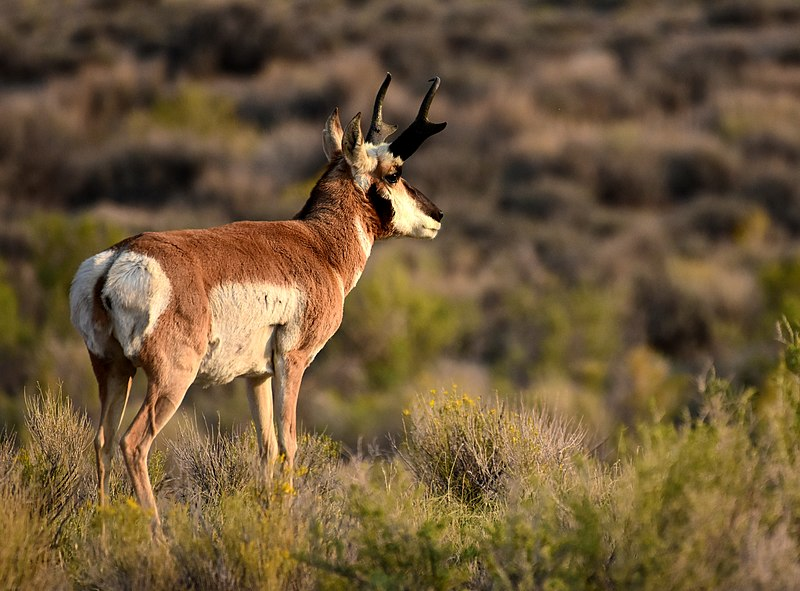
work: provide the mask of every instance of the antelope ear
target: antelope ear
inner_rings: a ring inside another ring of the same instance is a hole
[[[341,145],[343,154],[346,160],[353,170],[354,174],[361,174],[366,171],[368,158],[360,126],[361,120],[361,113],[358,113],[348,124],[344,132]]]
[[[342,153],[341,148],[342,145],[343,131],[340,121],[338,108],[335,108],[327,120],[323,132],[323,150],[329,162],[331,162]]]

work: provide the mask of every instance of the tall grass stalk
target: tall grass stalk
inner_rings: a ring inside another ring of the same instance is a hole
[[[25,395],[28,442],[21,456],[23,478],[32,489],[36,490],[34,501],[37,510],[53,528],[53,543],[58,544],[64,527],[77,508],[95,498],[94,473],[88,455],[92,438],[92,428],[88,417],[74,408],[70,399],[64,395],[59,386],[57,391],[39,389],[38,395]]]
[[[181,482],[173,483],[173,491],[178,495],[194,501],[211,502],[236,492],[240,492],[253,482],[257,473],[258,455],[254,433],[252,429],[225,435],[219,427],[207,429],[208,434],[204,436],[195,416],[195,419],[183,418],[179,424],[178,436],[168,442],[169,453],[174,461]]]

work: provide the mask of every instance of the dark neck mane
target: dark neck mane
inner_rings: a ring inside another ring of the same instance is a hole
[[[295,215],[294,219],[308,222],[340,227],[350,230],[352,223],[357,217],[374,240],[385,238],[391,234],[387,226],[389,220],[382,220],[376,211],[369,196],[356,186],[352,179],[343,158],[339,157],[333,160],[315,185],[302,209]]]

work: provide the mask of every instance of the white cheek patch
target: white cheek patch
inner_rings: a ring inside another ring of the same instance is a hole
[[[402,183],[393,187],[387,186],[388,197],[392,204],[394,212],[391,225],[397,235],[421,238],[434,238],[442,225],[422,211],[413,196],[406,191]],[[376,146],[366,144],[367,159],[373,168],[369,172],[374,172],[377,168],[379,162],[381,170],[388,171],[394,169],[399,170],[403,164],[403,159],[390,153],[390,144],[383,143]],[[369,173],[364,176],[356,176],[357,180],[365,191],[370,187]],[[354,169],[352,174],[357,175]]]
[[[394,212],[392,224],[397,233],[403,236],[423,238],[431,238],[435,236],[441,226],[441,224],[423,212],[419,207],[415,199],[405,191],[391,190],[390,197]]]
[[[168,305],[172,292],[171,284],[158,261],[146,255],[131,251],[125,251],[118,256],[111,265],[102,292],[103,303],[108,306],[113,325],[113,333],[128,358],[136,357],[140,352],[144,339],[152,333],[159,318]]]
[[[72,282],[69,294],[71,321],[82,336],[89,350],[96,355],[103,356],[104,352],[104,343],[111,334],[110,327],[104,327],[98,326],[93,317],[94,301],[94,290],[98,280],[107,270],[112,261],[116,251],[109,249],[87,259],[80,265]]]
[[[422,238],[433,238],[440,228],[441,224],[422,211],[414,197],[405,190],[403,183],[392,186],[386,186],[388,197],[392,204],[394,212],[392,220],[392,225],[395,232],[400,235]],[[368,153],[380,164],[382,169],[388,171],[393,169],[397,170],[401,169],[404,162],[402,158],[394,155],[389,151],[390,144],[384,143],[377,146],[368,145]]]
[[[226,383],[240,376],[269,375],[273,373],[273,353],[276,349],[289,350],[299,343],[301,323],[306,305],[304,295],[298,288],[261,283],[224,283],[213,288],[209,294],[211,325],[208,348],[199,368],[198,382],[208,385]]]

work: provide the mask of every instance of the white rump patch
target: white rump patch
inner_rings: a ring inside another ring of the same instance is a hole
[[[102,293],[103,303],[108,307],[114,328],[114,335],[121,345],[126,356],[130,358],[136,357],[140,351],[145,338],[152,333],[159,318],[166,308],[170,300],[172,289],[170,282],[158,261],[146,255],[132,251],[124,251],[112,262]]]
[[[305,299],[299,288],[260,283],[245,284],[237,283],[224,283],[213,288],[209,295],[211,311],[211,328],[208,348],[199,368],[197,381],[204,385],[226,383],[240,376],[272,375],[273,371],[273,352],[278,345],[284,350],[290,349],[299,341],[301,320],[305,309]],[[280,343],[276,343],[276,327],[280,327]]]
[[[95,324],[93,317],[94,297],[94,290],[98,280],[107,270],[112,261],[116,251],[112,249],[107,249],[83,261],[79,267],[73,279],[69,294],[71,322],[82,336],[89,350],[96,355],[102,356],[104,352],[104,343],[110,335],[110,326],[103,330]]]

